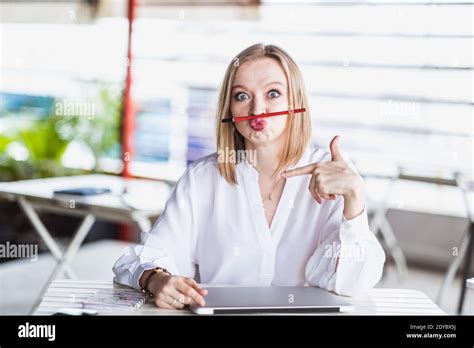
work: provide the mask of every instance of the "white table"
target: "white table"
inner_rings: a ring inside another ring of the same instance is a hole
[[[162,212],[171,189],[167,184],[149,180],[135,179],[126,179],[121,177],[109,175],[82,175],[78,176],[28,180],[4,183],[0,183],[0,197],[13,201],[17,201],[24,213],[57,261],[57,265],[50,276],[32,310],[36,309],[51,282],[64,272],[70,278],[76,278],[69,265],[90,231],[96,219],[100,219],[108,221],[130,223],[137,225],[141,231],[149,231],[151,227],[151,219],[155,219]],[[82,221],[79,225],[65,251],[63,252],[42,222],[38,214],[41,211],[52,212],[60,215],[77,216],[82,217]],[[54,195],[55,190],[78,188],[85,187],[110,189],[112,193],[90,196]]]
[[[341,297],[345,300],[355,305],[355,311],[346,313],[326,313],[323,315],[446,315],[441,309],[423,293],[419,291],[407,289],[390,289],[376,288],[371,290],[368,294],[357,298]],[[91,294],[103,289],[130,289],[121,285],[115,284],[111,281],[86,281],[64,280],[57,280],[52,283],[48,289],[40,305],[35,313],[37,315],[50,315],[62,308],[67,308],[70,303],[82,295],[87,294]],[[194,315],[189,310],[169,310],[157,308],[152,302],[149,302],[140,309],[135,312],[125,313],[129,315]],[[99,312],[99,314],[120,315],[124,312]],[[322,313],[318,313],[315,315],[322,315]]]

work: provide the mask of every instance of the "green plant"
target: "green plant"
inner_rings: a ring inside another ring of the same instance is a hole
[[[73,115],[61,116],[56,128],[63,137],[67,137],[77,141],[81,141],[89,147],[94,155],[95,161],[95,170],[99,170],[98,164],[98,160],[105,155],[114,156],[118,156],[118,151],[113,151],[119,147],[119,127],[121,111],[122,98],[114,96],[110,90],[104,87],[99,90],[98,101],[94,103],[94,114],[90,115]]]
[[[104,155],[113,155],[113,150],[119,148],[119,128],[121,109],[121,95],[114,97],[110,89],[103,86],[99,90],[98,100],[94,104],[96,112],[90,117],[72,114],[63,115],[55,113],[44,119],[31,121],[29,125],[14,132],[12,138],[0,134],[0,180],[13,180],[57,176],[74,174],[82,171],[67,169],[61,166],[61,160],[69,144],[74,141],[80,141],[87,145],[93,153],[95,158],[95,170],[99,170],[97,161]],[[13,142],[21,143],[28,152],[28,159],[24,161],[17,161],[6,153],[6,149]]]
[[[34,126],[25,130],[19,131],[18,138],[28,150],[29,154],[29,161],[36,163],[46,160],[59,163],[71,139],[65,139],[60,136],[55,127],[58,121],[58,116],[50,116],[45,121],[35,122]]]
[[[11,143],[12,139],[4,135],[1,135],[0,133],[0,155],[5,153],[7,146]]]

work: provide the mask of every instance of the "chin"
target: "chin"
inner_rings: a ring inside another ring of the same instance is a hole
[[[264,144],[269,143],[274,141],[278,138],[274,133],[267,130],[257,131],[251,130],[253,131],[250,131],[247,138],[251,143],[256,144]]]

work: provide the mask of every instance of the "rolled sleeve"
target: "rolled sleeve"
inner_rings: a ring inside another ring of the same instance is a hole
[[[368,218],[367,213],[365,208],[358,216],[348,220],[342,215],[342,221],[339,233],[339,237],[342,243],[352,243],[357,241],[357,240],[370,238],[372,234],[369,227]]]
[[[196,234],[194,205],[192,201],[194,184],[191,168],[188,169],[178,182],[166,204],[164,211],[157,220],[150,232],[143,232],[141,236],[141,244],[127,248],[124,254],[118,259],[113,268],[115,282],[140,289],[139,281],[144,271],[158,267],[163,267],[173,274],[189,277],[195,277],[195,256]]]
[[[341,196],[332,207],[329,216],[320,233],[324,238],[306,264],[305,273],[306,281],[311,285],[327,289],[341,295],[354,296],[365,293],[377,284],[382,275],[385,256],[383,249],[374,234],[370,230],[366,208],[357,216],[348,220],[343,215],[344,202]]]

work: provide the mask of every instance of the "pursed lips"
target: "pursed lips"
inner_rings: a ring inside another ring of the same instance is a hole
[[[249,126],[256,131],[261,131],[265,128],[266,124],[266,120],[263,118],[258,117],[260,118],[251,119],[249,122]]]

